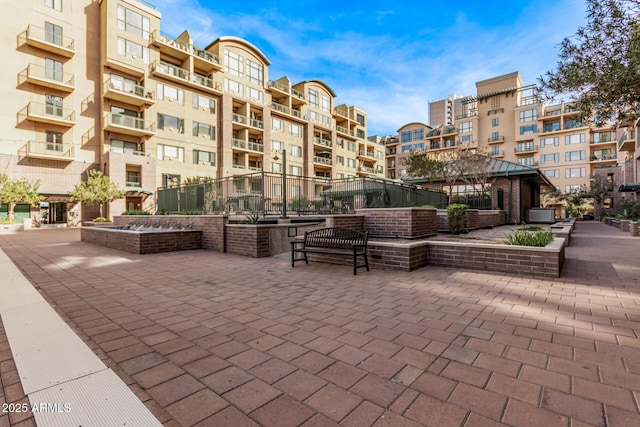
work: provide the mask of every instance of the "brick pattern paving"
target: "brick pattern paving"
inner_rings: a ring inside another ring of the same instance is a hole
[[[80,243],[78,230],[41,230],[0,236],[0,244],[29,279],[109,367],[113,368],[166,426],[309,426],[316,425],[375,426],[606,426],[640,425],[638,398],[640,391],[640,274],[636,263],[640,240],[597,222],[578,223],[561,279],[550,280],[428,266],[413,272],[375,271],[353,277],[350,267],[315,263],[292,269],[284,258],[255,259],[201,250],[140,256]],[[10,394],[9,387],[19,388],[7,344],[0,334],[0,354],[3,400],[24,398]],[[5,415],[0,415],[0,426],[19,424]]]

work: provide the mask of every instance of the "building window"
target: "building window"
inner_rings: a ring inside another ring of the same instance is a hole
[[[247,97],[248,97],[255,102],[259,103],[263,103],[263,99],[264,97],[263,92],[257,89],[247,86],[247,90],[246,91]]]
[[[320,95],[320,103],[319,107],[322,111],[326,112],[330,112],[331,111],[330,106],[330,99],[327,95],[321,94]]]
[[[130,142],[121,140],[112,139],[110,142],[111,147],[110,151],[114,153],[127,154],[142,154],[138,150],[138,144],[134,142]]]
[[[63,102],[62,97],[53,95],[46,94],[45,97],[45,111],[47,115],[59,117],[63,117]]]
[[[496,109],[500,107],[500,96],[494,96],[492,97],[491,98],[491,107],[492,109]]]
[[[559,171],[558,169],[555,169],[551,170],[546,170],[543,172],[546,177],[551,178],[559,178]]]
[[[414,150],[423,150],[424,148],[424,143],[417,143],[419,144],[414,144],[413,147]]]
[[[54,131],[46,131],[47,150],[56,151],[63,151],[62,137],[62,133]]]
[[[331,117],[324,115],[321,114],[319,115],[320,119],[320,124],[326,127],[331,127]]]
[[[288,151],[290,156],[295,157],[302,157],[302,147],[295,145],[289,145],[289,149]]]
[[[492,122],[491,123],[492,127],[496,127],[499,126],[499,118],[492,118]]]
[[[238,96],[243,97],[244,95],[244,85],[236,81],[229,79],[225,78],[224,81],[224,91],[230,93],[232,93]]]
[[[141,58],[145,64],[149,64],[149,49],[139,44],[123,38],[119,37],[117,39],[117,47],[118,55],[123,56],[131,55],[135,58]]]
[[[192,128],[193,132],[193,136],[197,137],[201,136],[208,139],[213,140],[215,139],[215,127],[209,124],[201,123],[193,120]]]
[[[518,160],[518,164],[529,166],[534,166],[535,164],[535,158],[533,157],[525,157],[523,158],[519,158]]]
[[[360,129],[357,129],[356,134],[357,137],[363,139],[365,138],[365,134],[364,130]]]
[[[243,76],[243,70],[242,72],[243,62],[243,57],[240,55],[225,48],[224,54],[225,64],[225,72],[229,74],[241,77]]]
[[[608,209],[613,208],[613,199],[609,197],[605,197],[603,201],[603,207],[604,209]]]
[[[309,104],[311,107],[318,108],[319,106],[319,95],[317,91],[309,88],[308,93],[308,98]]]
[[[282,173],[282,165],[281,163],[273,162],[271,164],[271,168],[272,172],[277,173]]]
[[[62,27],[45,21],[45,41],[60,46],[63,44],[62,39],[63,35],[63,31]]]
[[[586,151],[584,150],[577,150],[579,151],[574,151],[566,152],[565,155],[565,161],[576,161],[585,160],[586,158]]]
[[[356,116],[356,121],[359,125],[364,127],[365,125],[365,119],[364,115],[357,113]],[[422,139],[422,137],[419,138]]]
[[[351,158],[348,158],[347,161],[347,166],[351,168],[355,168],[356,166],[356,160]]]
[[[412,145],[403,145],[402,147],[401,145],[401,150],[403,153],[406,152],[410,152],[412,148]]]
[[[531,124],[533,125],[520,126],[520,135],[522,135],[528,133],[537,133],[537,124]]]
[[[215,113],[216,107],[216,103],[215,99],[213,99],[197,94],[193,94],[193,98],[192,107],[195,109],[201,108],[203,110],[208,110],[211,114]]]
[[[598,132],[593,134],[593,143],[600,143],[613,141],[612,132]]]
[[[413,132],[413,140],[415,141],[419,141],[424,139],[424,129],[415,129]]]
[[[336,163],[339,165],[344,166],[344,157],[342,156],[337,156],[336,159]]]
[[[544,123],[543,128],[543,132],[548,132],[559,131],[560,129],[560,122],[558,121],[556,122]]]
[[[274,118],[271,119],[272,130],[282,132],[284,132],[284,123],[282,120]]]
[[[494,141],[498,141],[500,140],[500,136],[499,132],[492,132],[491,140]]]
[[[412,137],[412,132],[410,131],[403,131],[401,134],[401,142],[405,143],[406,142],[410,142],[413,140]]]
[[[586,176],[586,168],[582,167],[580,168],[566,168],[565,171],[565,177],[568,178],[581,178]]]
[[[179,185],[180,183],[180,175],[166,174],[162,174],[162,181],[163,187],[175,187]]]
[[[176,101],[180,105],[184,105],[184,90],[171,86],[159,83],[157,85],[157,99],[162,100],[167,100],[171,102]]]
[[[193,152],[193,164],[208,164],[214,167],[215,163],[215,153],[207,151],[195,150]]]
[[[62,11],[62,0],[45,0],[45,6],[60,11]]]
[[[540,147],[542,148],[550,146],[558,146],[559,144],[559,137],[549,137],[547,138],[541,138],[540,141]]]
[[[376,150],[376,159],[381,160],[385,159],[384,158],[384,155],[382,151]],[[424,149],[424,145],[423,143],[423,147]]]
[[[586,141],[586,136],[583,132],[579,134],[571,135],[566,135],[565,138],[565,144],[567,145],[583,143]]]
[[[246,61],[246,68],[247,80],[258,85],[263,86],[264,80],[264,76],[263,78],[264,73],[262,64],[256,62],[248,59]]]
[[[140,171],[126,171],[126,186],[129,187],[141,187],[141,175]]]
[[[459,124],[459,133],[468,133],[472,132],[473,127],[473,123],[471,122],[464,122]]]
[[[354,142],[350,141],[348,141],[347,144],[347,150],[350,151],[355,152],[356,150],[356,144]]]
[[[157,144],[157,158],[160,160],[176,160],[182,163],[184,162],[184,148],[162,144]]]
[[[583,185],[568,185],[566,186],[565,187],[565,193],[568,194],[574,194],[579,193],[584,191],[585,189]]]
[[[118,6],[117,14],[118,16],[118,28],[124,30],[129,33],[144,38],[145,40],[149,40],[149,36],[150,22],[149,18],[142,15],[132,10],[119,5]]]
[[[460,137],[459,140],[460,143],[464,143],[468,144],[472,143],[472,135],[464,135]]]
[[[577,128],[582,126],[582,124],[579,120],[573,119],[566,119],[564,128],[566,129],[570,129]]]
[[[289,132],[292,136],[301,137],[302,137],[302,127],[298,125],[293,124],[289,124]]]
[[[271,150],[274,151],[282,151],[284,146],[284,143],[280,141],[272,140],[271,143]]]
[[[290,169],[289,173],[293,176],[302,176],[302,167],[298,166],[292,166],[294,165],[290,166]]]
[[[157,129],[166,129],[170,131],[177,130],[179,133],[184,134],[184,119],[168,115],[157,113]]]
[[[559,153],[552,153],[550,154],[545,154],[540,156],[540,162],[541,164],[550,163],[555,163],[559,162]]]
[[[51,59],[46,57],[45,62],[45,78],[52,80],[61,81],[63,80],[63,66],[62,62]]]
[[[500,153],[500,147],[498,146],[492,146],[491,149],[491,154],[494,155],[499,155]]]
[[[523,122],[525,122],[533,121],[537,120],[537,109],[532,109],[528,110],[520,111],[519,116],[521,124]]]

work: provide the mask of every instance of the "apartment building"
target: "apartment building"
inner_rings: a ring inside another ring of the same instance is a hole
[[[377,142],[367,140],[367,113],[354,106],[335,105],[336,95],[328,85],[318,80],[291,82],[286,76],[270,78],[268,58],[256,46],[238,37],[222,36],[203,47],[196,46],[188,30],[174,38],[161,31],[162,14],[150,2],[133,0],[28,0],[12,10],[12,17],[3,28],[6,63],[0,72],[5,83],[0,89],[4,101],[0,118],[4,133],[0,140],[0,170],[12,177],[24,177],[41,182],[40,190],[45,199],[42,207],[51,223],[73,223],[96,216],[94,210],[71,203],[67,193],[92,169],[100,169],[127,192],[126,198],[112,203],[110,215],[129,209],[155,210],[155,188],[179,184],[189,177],[240,177],[260,171],[283,172],[282,152],[286,150],[287,174],[335,179],[362,176],[384,177],[384,151]]]
[[[605,174],[608,168],[612,174],[619,164],[633,158],[636,145],[635,131],[631,128],[616,129],[611,126],[598,128],[585,126],[577,120],[578,113],[572,104],[563,102],[552,105],[544,105],[536,96],[535,85],[523,85],[519,72],[516,72],[476,82],[476,94],[457,99],[453,103],[450,98],[430,104],[430,119],[440,120],[452,111],[453,120],[445,123],[440,122],[430,124],[411,123],[399,128],[397,142],[387,146],[387,164],[395,164],[395,177],[400,177],[406,172],[402,166],[402,157],[420,148],[439,156],[460,146],[475,149],[494,157],[538,168],[561,191],[567,193],[587,187],[595,174]],[[618,174],[609,178],[619,183],[624,179]],[[389,178],[393,169],[388,169]]]

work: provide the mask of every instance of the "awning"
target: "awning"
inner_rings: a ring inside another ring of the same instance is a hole
[[[141,195],[139,194],[153,195],[154,193],[153,191],[141,188],[142,187],[127,187],[124,191],[128,194],[134,194]]]
[[[640,192],[640,183],[632,183],[630,184],[625,184],[621,185],[618,189],[619,192]]]

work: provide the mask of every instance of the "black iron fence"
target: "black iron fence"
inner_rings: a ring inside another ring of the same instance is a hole
[[[247,175],[208,180],[181,186],[161,188],[157,189],[157,212],[162,214],[181,213],[220,213],[235,214],[258,213],[264,215],[282,215],[284,202],[288,213],[296,214],[351,213],[356,209],[369,208],[425,206],[444,208],[447,204],[447,195],[440,191],[422,189],[415,186],[384,180],[364,177],[340,180],[331,180],[314,177],[287,176],[285,181],[282,174],[262,172]],[[286,200],[282,197],[286,193]]]
[[[503,189],[490,189],[484,192],[475,191],[454,193],[451,197],[451,203],[455,203],[466,204],[469,208],[483,210],[500,209],[504,209],[504,194]]]

